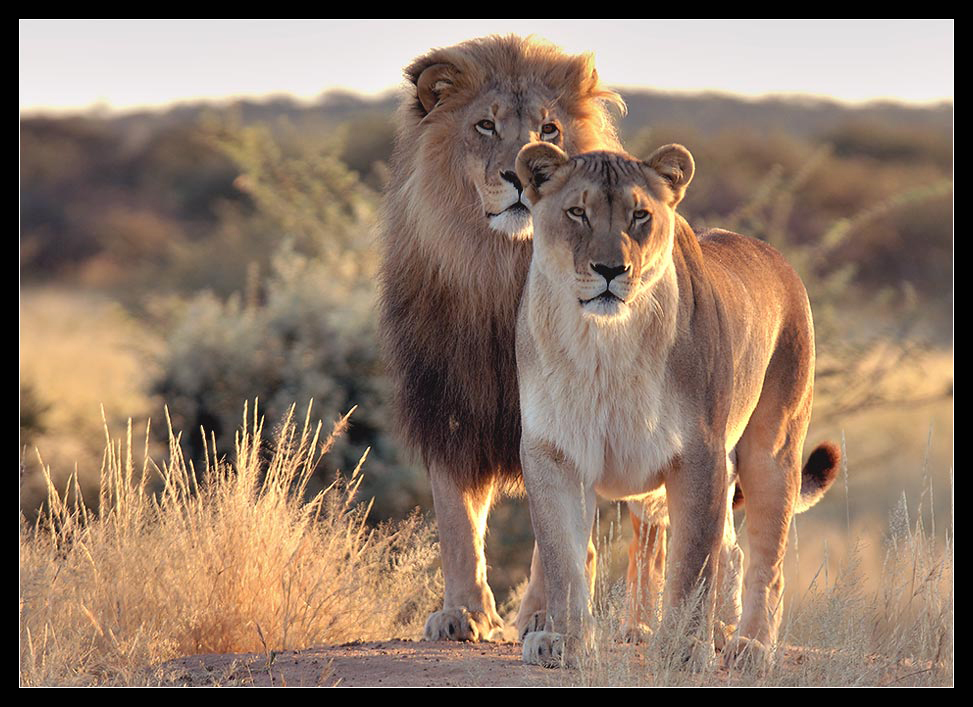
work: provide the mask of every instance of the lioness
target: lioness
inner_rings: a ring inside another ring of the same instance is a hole
[[[421,454],[428,469],[439,531],[445,590],[443,609],[432,614],[425,625],[425,639],[486,639],[503,626],[488,580],[483,541],[491,503],[498,492],[521,486],[520,421],[514,353],[515,314],[530,260],[531,219],[515,169],[515,158],[524,144],[542,142],[558,146],[569,154],[618,146],[609,106],[624,107],[619,95],[601,86],[590,55],[568,56],[549,44],[516,37],[488,37],[429,52],[404,70],[410,84],[396,118],[396,140],[382,217],[381,286],[381,330],[384,354],[393,388],[392,405],[401,436]],[[537,598],[536,581],[526,597]]]
[[[517,324],[516,352],[521,396],[523,474],[547,592],[546,629],[526,635],[523,652],[526,663],[576,662],[590,636],[591,620],[585,562],[597,494],[616,499],[638,499],[661,508],[667,501],[672,530],[668,591],[673,606],[682,606],[703,581],[705,599],[695,616],[705,660],[713,653],[714,610],[721,558],[739,556],[729,510],[734,479],[743,487],[751,554],[746,576],[741,616],[719,617],[738,627],[724,653],[729,659],[747,652],[763,658],[777,638],[783,583],[782,565],[791,515],[817,502],[835,478],[840,454],[831,443],[819,446],[802,472],[800,461],[811,409],[814,357],[813,327],[807,295],[798,275],[773,248],[757,240],[717,229],[697,237],[675,210],[694,174],[694,160],[682,145],[663,146],[644,162],[621,153],[597,152],[570,157],[555,145],[528,145],[518,155],[517,170],[531,203],[534,222],[534,252]],[[739,611],[739,602],[728,601],[728,612]]]

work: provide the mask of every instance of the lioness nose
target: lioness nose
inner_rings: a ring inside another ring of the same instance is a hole
[[[592,263],[590,265],[592,270],[605,278],[606,283],[610,283],[614,278],[626,272],[630,269],[630,265],[610,266],[602,264]]]
[[[500,173],[501,178],[510,183],[517,189],[518,193],[524,191],[520,180],[515,172],[508,170],[502,170]]]

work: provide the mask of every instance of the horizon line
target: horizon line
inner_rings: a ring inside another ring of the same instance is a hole
[[[20,118],[93,116],[114,118],[143,113],[163,113],[178,109],[210,105],[225,107],[242,102],[267,103],[284,100],[307,107],[322,103],[330,96],[349,96],[367,102],[376,102],[389,99],[402,90],[402,86],[391,86],[381,91],[369,92],[335,85],[314,96],[304,96],[284,91],[263,93],[190,97],[155,103],[144,103],[115,106],[105,100],[94,101],[84,106],[20,106]],[[769,92],[758,94],[748,94],[719,89],[663,89],[644,86],[619,84],[609,87],[621,93],[652,94],[690,98],[714,97],[754,103],[774,101],[799,103],[804,102],[830,104],[846,108],[859,109],[876,106],[889,105],[918,110],[940,108],[953,105],[953,97],[916,101],[893,96],[851,100],[829,95],[800,92]]]

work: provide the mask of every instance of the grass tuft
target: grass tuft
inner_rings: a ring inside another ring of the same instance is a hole
[[[293,407],[278,427],[271,446],[262,442],[263,424],[255,405],[252,414],[245,410],[232,461],[222,458],[211,443],[199,470],[183,455],[180,436],[170,426],[168,459],[159,466],[149,459],[147,441],[141,465],[135,465],[131,422],[122,441],[114,441],[107,428],[97,511],[88,509],[75,476],[59,491],[42,461],[48,492],[48,507],[32,527],[23,522],[20,537],[21,569],[21,685],[143,684],[152,680],[145,668],[179,656],[209,653],[262,652],[417,634],[441,592],[436,541],[427,523],[416,514],[404,521],[375,528],[366,523],[370,506],[356,498],[362,480],[361,465],[348,477],[337,475],[328,488],[306,500],[305,492],[321,458],[347,423],[346,415],[322,444],[320,423],[311,423],[310,406],[302,424],[295,421]]]

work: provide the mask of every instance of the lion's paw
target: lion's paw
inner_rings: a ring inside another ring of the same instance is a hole
[[[518,631],[519,639],[523,642],[527,634],[535,632],[544,631],[546,623],[546,611],[543,610],[532,613],[520,627]]]
[[[565,653],[565,643],[564,636],[560,633],[545,631],[536,631],[526,634],[523,643],[523,661],[528,664],[538,665],[548,668],[573,667],[569,661],[569,657]]]
[[[772,651],[762,642],[756,639],[737,636],[728,642],[722,653],[721,661],[724,668],[765,670],[771,665],[773,657]]]
[[[458,641],[489,641],[498,632],[502,632],[503,624],[498,620],[492,621],[483,611],[470,611],[464,607],[454,607],[435,612],[427,619],[424,630],[424,640],[431,641],[447,640]]]

